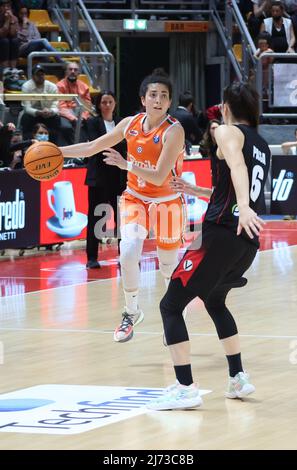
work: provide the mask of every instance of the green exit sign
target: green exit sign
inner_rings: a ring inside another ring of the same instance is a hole
[[[143,19],[124,19],[123,22],[123,28],[126,30],[131,30],[142,31],[147,29],[147,20]]]

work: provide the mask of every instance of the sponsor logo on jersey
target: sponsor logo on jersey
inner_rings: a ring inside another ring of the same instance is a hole
[[[193,262],[190,260],[186,260],[185,262],[184,260],[183,267],[185,271],[191,271],[193,268]]]
[[[153,137],[153,140],[155,144],[159,143],[160,139],[161,138],[157,135]]]
[[[128,133],[130,134],[128,135],[137,136],[138,135],[138,131],[133,129],[130,129]]]
[[[278,178],[273,179],[272,184],[273,188],[272,199],[274,201],[287,201],[288,199],[294,183],[294,174],[293,172],[282,169],[279,174]]]
[[[239,217],[239,212],[238,205],[236,204],[234,205],[233,205],[231,210],[233,215],[233,216],[238,217]]]
[[[138,146],[137,149],[137,153],[141,154],[143,150],[144,149],[140,146]]]

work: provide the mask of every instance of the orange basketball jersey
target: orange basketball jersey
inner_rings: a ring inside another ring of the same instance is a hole
[[[157,163],[161,153],[165,136],[169,129],[175,125],[180,125],[178,121],[168,114],[159,126],[146,133],[143,130],[143,123],[146,117],[146,113],[140,113],[131,119],[124,132],[127,143],[128,151],[128,160],[133,162],[137,166],[145,168],[156,168]],[[138,195],[152,200],[160,198],[171,200],[179,196],[170,189],[169,182],[174,175],[180,176],[182,172],[182,168],[184,152],[182,151],[179,155],[174,168],[169,169],[168,176],[162,186],[157,186],[142,179],[128,171],[127,191],[137,197]]]

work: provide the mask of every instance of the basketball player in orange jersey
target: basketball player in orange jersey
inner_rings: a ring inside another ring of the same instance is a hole
[[[120,261],[125,300],[125,306],[120,325],[115,329],[114,340],[120,342],[129,341],[133,335],[133,327],[143,320],[144,315],[138,304],[139,264],[144,242],[153,226],[155,232],[160,270],[167,286],[178,259],[178,250],[181,243],[184,220],[183,213],[183,198],[170,187],[169,183],[173,176],[181,174],[184,149],[184,131],[179,122],[166,113],[171,105],[172,85],[168,76],[161,70],[157,69],[149,76],[144,79],[140,87],[140,98],[146,112],[125,118],[110,132],[90,142],[60,148],[65,157],[89,157],[104,150],[106,163],[128,171],[127,187],[120,200],[121,233],[120,254]],[[128,157],[127,161],[117,152],[112,147],[124,139],[127,141]]]

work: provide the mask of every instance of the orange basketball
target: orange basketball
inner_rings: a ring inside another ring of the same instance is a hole
[[[58,147],[54,144],[50,142],[36,142],[29,147],[26,152],[24,158],[24,165],[25,169],[29,175],[33,178],[37,180],[50,180],[56,178],[62,170],[64,162],[63,154]]]

